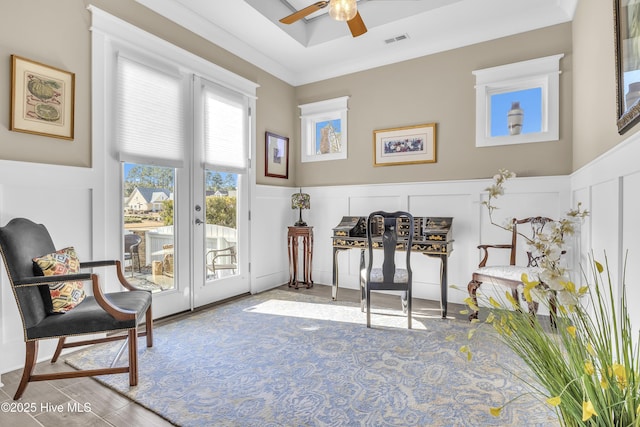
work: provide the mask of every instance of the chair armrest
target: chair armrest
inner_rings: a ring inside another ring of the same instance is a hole
[[[57,283],[66,281],[91,280],[93,287],[93,293],[99,305],[108,313],[118,320],[128,320],[135,318],[136,312],[128,310],[123,310],[113,305],[105,298],[99,285],[99,280],[97,274],[81,273],[78,274],[57,275],[47,276],[37,276],[26,278],[17,282],[14,282],[14,286],[18,287],[23,286],[29,286],[44,285],[52,283]]]
[[[100,286],[99,281],[99,276],[96,274],[91,274],[92,286],[93,291],[93,295],[99,305],[109,314],[118,320],[130,320],[135,319],[136,315],[136,311],[122,309],[114,305],[107,300]]]
[[[23,279],[19,281],[14,281],[13,285],[17,287],[26,286],[31,286],[44,285],[69,281],[84,281],[91,280],[94,297],[100,306],[108,313],[118,320],[129,320],[135,318],[136,314],[135,311],[128,310],[124,310],[111,304],[105,297],[100,287],[98,275],[90,273],[78,273],[74,274],[59,275],[43,276],[34,276]],[[116,265],[119,269],[118,276],[122,276],[122,280],[129,286],[129,290],[137,289],[126,282],[120,267],[120,261],[103,261],[97,262],[80,263],[84,267],[106,265]]]
[[[235,258],[236,254],[234,250],[236,246],[230,246],[230,247],[219,249],[213,249],[208,251],[206,255],[207,259],[209,259],[209,255],[213,253],[213,257],[211,259],[212,263],[216,259],[220,257],[230,257]]]
[[[33,286],[57,283],[69,281],[86,281],[91,279],[91,274],[87,273],[78,273],[76,274],[59,275],[43,276],[34,276],[22,279],[18,281],[14,281],[13,285],[17,287],[24,286]]]
[[[108,266],[116,265],[116,260],[103,260],[99,261],[88,261],[80,262],[80,268],[90,268]]]
[[[482,245],[478,245],[477,248],[482,250],[483,252],[483,257],[480,263],[479,264],[479,268],[485,267],[488,259],[489,254],[489,250],[490,248],[497,249],[512,249],[513,246],[509,244],[504,244],[494,245],[484,244]]]
[[[118,279],[122,286],[131,291],[136,290],[143,290],[129,283],[125,277],[120,260],[103,260],[101,261],[93,261],[81,262],[80,265],[81,268],[91,268],[98,267],[115,266]]]
[[[108,313],[118,320],[127,320],[134,319],[136,315],[135,311],[121,309],[108,301],[103,292],[100,286],[98,274],[90,274],[92,281],[94,297],[99,305]],[[100,261],[95,261],[81,262],[81,268],[104,267],[115,266],[118,279],[123,286],[129,291],[140,290],[128,282],[125,277],[122,268],[120,260],[104,260]]]

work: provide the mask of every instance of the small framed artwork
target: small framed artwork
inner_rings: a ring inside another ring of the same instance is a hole
[[[375,130],[373,134],[374,166],[385,166],[405,164],[430,163],[436,163],[436,127],[435,123],[379,130]]]
[[[12,54],[11,112],[10,130],[71,140],[74,138],[74,106],[75,74],[20,57]]]
[[[628,130],[640,120],[640,103],[637,102],[640,98],[640,3],[628,1],[614,0],[615,33],[617,97],[617,123],[618,133],[622,134]]]
[[[288,179],[289,147],[289,138],[285,137],[269,132],[265,132],[265,176]]]
[[[308,162],[347,159],[347,106],[348,96],[298,106],[301,110],[301,162]]]
[[[482,147],[559,140],[559,62],[564,54],[550,56],[486,69],[472,71],[476,78],[476,147]]]

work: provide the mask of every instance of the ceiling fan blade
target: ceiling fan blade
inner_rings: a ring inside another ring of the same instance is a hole
[[[279,20],[282,24],[291,24],[325,7],[329,4],[329,1],[319,1]]]
[[[347,23],[351,32],[353,37],[357,37],[367,32],[367,29],[358,11],[356,14],[351,20],[350,19]]]

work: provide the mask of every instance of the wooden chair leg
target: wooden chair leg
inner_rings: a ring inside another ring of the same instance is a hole
[[[152,310],[151,305],[147,310],[145,316],[145,323],[146,339],[146,343],[147,347],[152,347],[153,345],[153,325]]]
[[[37,357],[38,345],[38,341],[27,341],[26,344],[25,365],[24,368],[22,378],[14,396],[14,400],[20,399],[25,390],[27,385],[30,380],[34,370]]]
[[[129,359],[129,370],[130,386],[136,386],[138,382],[138,377],[137,354],[137,329],[133,329],[129,330],[128,334]]]
[[[482,284],[483,283],[472,279],[468,285],[468,293],[473,303],[476,308],[478,307],[477,295],[477,291]],[[478,319],[478,314],[479,316],[478,310],[474,310],[469,316],[469,320]]]
[[[66,337],[62,337],[60,338],[59,338],[57,347],[52,358],[51,359],[51,364],[56,363],[57,360],[60,355],[62,350],[64,347],[64,345]]]

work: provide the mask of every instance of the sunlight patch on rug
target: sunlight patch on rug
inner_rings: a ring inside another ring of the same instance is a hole
[[[262,314],[276,315],[336,322],[343,322],[366,325],[366,314],[362,312],[359,305],[345,305],[340,302],[314,302],[296,301],[273,298],[256,305],[246,308],[246,312]],[[402,312],[399,297],[397,309],[389,309],[372,306],[372,326],[377,327],[394,327],[407,328],[407,322],[406,315]],[[416,321],[413,329],[426,329],[425,324],[418,321],[428,317],[414,313],[412,317]],[[430,318],[440,318],[435,316]]]

